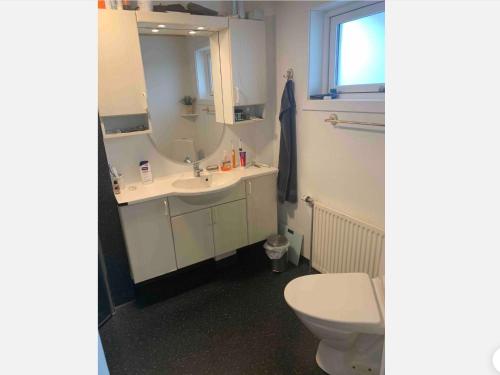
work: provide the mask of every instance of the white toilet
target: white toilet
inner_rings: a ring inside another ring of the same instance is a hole
[[[285,300],[311,332],[321,340],[317,350],[316,359],[319,366],[327,373],[336,375],[353,374],[380,374],[384,371],[381,365],[384,345],[384,275],[372,279],[365,273],[336,273],[334,274],[317,274],[300,277],[289,282],[284,291]]]

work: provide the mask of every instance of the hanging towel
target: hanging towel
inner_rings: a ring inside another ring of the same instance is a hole
[[[291,80],[287,80],[282,96],[279,118],[281,125],[281,132],[279,158],[278,191],[278,200],[282,203],[286,201],[293,203],[297,202],[297,177],[296,154],[296,105],[294,97],[294,82]]]

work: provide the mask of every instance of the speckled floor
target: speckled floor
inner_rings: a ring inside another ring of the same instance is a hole
[[[256,374],[324,374],[315,363],[315,354],[318,341],[305,327],[286,304],[283,295],[284,288],[289,281],[297,277],[308,274],[308,265],[304,261],[297,267],[291,266],[286,272],[279,274],[272,273],[267,262],[245,264],[240,259],[240,264],[218,272],[215,280],[164,301],[143,308],[134,303],[120,307],[115,316],[99,329],[111,375],[172,374],[221,375]]]

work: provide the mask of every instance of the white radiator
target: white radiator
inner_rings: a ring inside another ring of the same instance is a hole
[[[314,202],[312,266],[318,271],[324,273],[364,272],[373,277],[378,276],[381,269],[381,258],[384,254],[384,231],[380,229],[327,207],[319,202]]]

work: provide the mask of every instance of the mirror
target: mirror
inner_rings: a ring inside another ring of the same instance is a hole
[[[165,156],[174,161],[182,163],[201,160],[211,155],[217,149],[222,139],[225,125],[216,122],[214,96],[214,84],[221,85],[220,70],[211,68],[219,62],[212,64],[214,56],[218,59],[218,50],[213,52],[217,38],[210,40],[210,36],[217,32],[174,29],[140,28],[140,42],[146,82],[149,113],[152,131],[151,138],[156,148]]]

